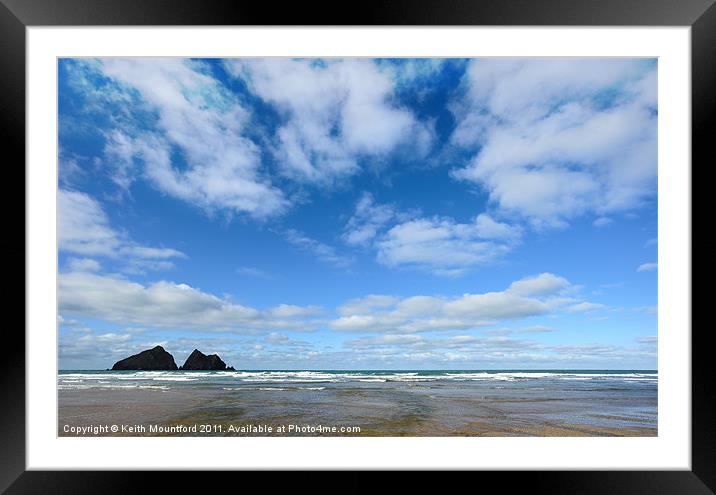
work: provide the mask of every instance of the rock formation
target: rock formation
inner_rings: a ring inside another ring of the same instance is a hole
[[[214,354],[208,356],[196,349],[189,355],[189,356],[182,367],[179,368],[182,370],[227,370],[226,364],[221,359],[218,355]]]
[[[116,362],[111,370],[142,370],[146,371],[153,370],[178,370],[177,366],[172,355],[166,351],[161,346],[157,346],[152,349],[146,350],[139,353]]]

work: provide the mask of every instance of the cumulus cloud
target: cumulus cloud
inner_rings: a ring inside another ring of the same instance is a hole
[[[70,258],[67,264],[70,271],[74,271],[95,272],[100,271],[101,267],[100,263],[96,260],[89,258]]]
[[[486,214],[481,214],[471,223],[459,223],[449,218],[440,217],[420,218],[397,224],[388,230],[375,244],[377,251],[377,260],[386,266],[415,268],[433,272],[438,275],[451,276],[462,275],[469,268],[493,261],[511,250],[512,246],[510,242],[498,242],[515,240],[519,235],[518,230],[506,224],[496,222]]]
[[[599,228],[608,226],[612,224],[613,220],[607,217],[600,217],[596,219],[595,219],[593,223],[594,226]]]
[[[219,209],[239,213],[245,213],[257,218],[265,218],[282,212],[288,203],[281,192],[262,174],[259,148],[243,135],[249,114],[224,86],[205,71],[201,62],[169,58],[112,58],[99,60],[91,66],[117,83],[118,87],[129,93],[136,92],[149,111],[157,115],[156,125],[147,130],[139,120],[125,120],[123,125],[106,134],[105,159],[113,168],[113,178],[118,185],[126,189],[138,175],[146,178],[161,191],[210,211]],[[173,153],[178,150],[182,158],[178,163]],[[143,164],[142,172],[136,170],[136,162]]]
[[[337,311],[340,315],[349,316],[355,314],[361,314],[378,310],[382,310],[390,307],[396,304],[399,300],[398,297],[385,295],[367,295],[367,296],[351,300],[339,307]]]
[[[502,223],[495,220],[488,214],[482,213],[475,218],[475,224],[477,236],[482,239],[501,240],[514,240],[520,237],[521,233],[521,229],[519,227],[510,225],[506,223]]]
[[[458,123],[451,140],[457,145],[477,151],[468,165],[453,172],[455,177],[482,186],[489,194],[490,201],[503,211],[523,216],[536,226],[564,226],[571,219],[584,214],[602,215],[637,207],[655,195],[657,165],[656,68],[650,62],[619,59],[481,59],[472,61],[465,78],[466,89],[465,98],[453,107]]]
[[[405,298],[383,295],[371,295],[350,301],[338,309],[339,317],[328,324],[333,330],[353,332],[373,332],[403,334],[432,331],[470,329],[488,326],[501,321],[519,320],[549,313],[555,308],[562,306],[572,300],[559,298],[560,294],[572,287],[566,279],[547,273],[534,277],[523,279],[512,284],[504,291],[479,294],[465,294],[459,297],[426,296],[422,295]]]
[[[105,276],[88,272],[60,273],[59,284],[59,307],[64,317],[59,320],[63,333],[60,352],[63,363],[81,363],[89,359],[111,361],[157,344],[180,349],[197,347],[247,365],[265,366],[269,363],[295,363],[320,356],[322,365],[341,368],[371,363],[492,363],[521,362],[526,365],[542,362],[610,362],[618,357],[649,360],[655,351],[643,348],[628,349],[600,344],[548,345],[521,338],[554,330],[541,324],[516,327],[494,327],[499,323],[503,324],[551,314],[558,310],[570,311],[581,304],[586,311],[594,305],[586,301],[578,303],[562,295],[575,287],[563,278],[552,274],[542,274],[516,281],[502,291],[449,297],[419,295],[408,297],[369,295],[348,301],[336,309],[337,316],[332,319],[319,319],[323,311],[320,307],[282,304],[264,309],[252,308],[184,284],[164,281],[148,284],[136,283],[119,276]],[[331,346],[316,347],[311,343],[295,339],[283,332],[309,331],[327,327],[335,332],[364,334],[344,343],[344,350],[331,350]],[[98,319],[121,326],[123,330],[99,333],[83,327],[67,316]],[[199,339],[163,337],[162,329],[178,329],[201,332]],[[237,333],[244,340],[219,343],[224,337],[206,337],[212,331]],[[469,335],[470,330],[484,328],[482,336]],[[446,336],[434,336],[436,332],[448,332]],[[157,331],[147,335],[145,328]],[[142,326],[139,331],[131,325]]]
[[[431,144],[432,134],[424,124],[419,123],[409,110],[397,106],[392,99],[394,86],[389,73],[382,71],[373,61],[356,59],[341,60],[248,59],[226,61],[225,66],[230,73],[246,82],[254,93],[281,111],[284,121],[276,132],[277,153],[283,173],[296,180],[314,183],[326,184],[357,173],[360,169],[358,158],[362,156],[382,156],[402,145],[410,144],[411,150],[426,153]]]
[[[536,276],[526,277],[511,284],[508,291],[517,294],[527,296],[545,296],[561,292],[570,287],[571,285],[565,278],[549,273],[543,273]]]
[[[303,307],[295,305],[281,304],[268,310],[267,313],[271,316],[279,318],[286,318],[307,317],[314,316],[320,313],[321,309],[317,306]]]
[[[292,202],[286,182],[271,172],[275,164],[283,178],[326,186],[361,172],[364,157],[371,159],[371,165],[381,166],[394,151],[422,157],[428,152],[434,139],[431,125],[418,121],[411,111],[397,104],[394,92],[397,83],[390,70],[371,60],[330,60],[254,59],[225,61],[224,65],[230,76],[244,80],[249,91],[260,98],[279,114],[279,127],[256,130],[256,110],[212,74],[209,66],[201,61],[170,58],[109,58],[73,62],[65,65],[71,85],[83,98],[87,108],[108,118],[110,130],[102,131],[105,142],[103,164],[121,191],[128,191],[138,177],[147,180],[163,193],[184,200],[211,213],[218,211],[248,215],[257,219],[266,219],[284,213]]]
[[[337,317],[329,320],[319,319],[323,311],[319,306],[301,306],[284,303],[261,310],[234,302],[226,297],[219,297],[186,284],[163,281],[146,284],[138,283],[117,275],[102,275],[86,271],[62,272],[59,277],[59,309],[63,315],[95,318],[121,325],[138,325],[143,327],[250,333],[281,330],[306,331],[314,330],[325,324],[333,330],[404,334],[422,332],[478,328],[504,321],[520,320],[549,313],[568,304],[574,304],[572,299],[565,299],[560,296],[572,287],[565,279],[548,273],[514,282],[504,291],[451,297],[419,295],[403,298],[386,295],[369,295],[348,301],[336,309]],[[543,327],[533,327],[538,332]],[[591,303],[583,302],[585,308]]]
[[[573,313],[582,312],[590,312],[601,309],[606,307],[602,304],[586,302],[582,302],[577,304],[572,305],[567,308],[566,307],[566,311]]]
[[[653,271],[657,269],[658,267],[658,263],[656,262],[650,262],[648,263],[644,263],[638,266],[637,268],[637,272],[642,272]]]
[[[386,266],[415,268],[444,276],[460,276],[473,266],[489,262],[508,252],[521,237],[521,228],[497,221],[486,213],[478,214],[471,223],[461,224],[448,217],[421,217],[418,212],[405,212],[390,204],[378,204],[370,193],[363,193],[344,229],[343,240],[349,245],[374,248],[378,262]]]
[[[60,250],[85,255],[98,255],[111,256],[115,254],[120,244],[117,233],[109,225],[109,221],[100,204],[87,194],[60,189],[58,193],[58,234]]]
[[[250,333],[254,331],[284,328],[301,331],[315,329],[315,323],[308,318],[318,311],[315,307],[304,308],[296,306],[282,305],[263,311],[222,298],[185,284],[161,281],[145,285],[117,276],[106,276],[84,272],[60,273],[58,286],[59,308],[63,314],[91,317],[119,324],[133,324],[159,328],[195,329],[207,331],[233,331]]]
[[[100,203],[87,194],[81,192],[58,189],[58,238],[60,251],[87,256],[102,256],[126,261],[129,268],[138,269],[142,267],[152,269],[166,269],[174,266],[169,260],[175,258],[184,258],[185,254],[175,249],[144,246],[129,239],[127,235],[112,228],[108,218]],[[97,271],[100,267],[97,261],[89,259],[73,259],[68,262],[71,270]]]

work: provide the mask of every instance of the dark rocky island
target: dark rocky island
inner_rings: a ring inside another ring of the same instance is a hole
[[[152,349],[146,350],[134,355],[116,362],[111,370],[122,371],[134,370],[149,371],[180,370],[231,371],[236,371],[232,366],[227,367],[223,360],[217,354],[206,355],[196,349],[192,352],[185,362],[183,366],[177,367],[175,362],[173,356],[160,346],[157,346]]]
[[[221,370],[219,371],[233,370],[233,367],[227,367],[223,360],[216,354],[206,355],[196,349],[189,355],[184,365],[179,368],[181,370]]]
[[[157,346],[152,349],[146,350],[139,353],[116,362],[111,370],[141,370],[145,371],[158,370],[178,370],[177,366],[172,355],[166,351],[161,346]]]

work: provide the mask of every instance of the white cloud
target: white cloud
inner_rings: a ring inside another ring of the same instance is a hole
[[[272,353],[281,352],[277,350],[275,346],[284,347],[288,347],[297,354],[300,354],[307,351],[313,347],[313,344],[306,341],[293,339],[284,334],[276,332],[271,332],[268,336],[263,339],[263,342],[274,347],[267,347],[266,350]]]
[[[519,231],[509,225],[497,222],[485,214],[480,214],[472,224],[458,223],[451,219],[438,217],[414,219],[395,225],[376,241],[377,261],[389,267],[410,267],[430,271],[436,275],[457,276],[462,274],[469,268],[492,261],[511,250],[512,246],[510,241],[517,239]]]
[[[589,312],[605,308],[606,307],[602,304],[586,302],[581,302],[568,307],[566,311],[573,313],[578,312]]]
[[[347,302],[341,306],[337,310],[340,315],[349,316],[355,314],[365,313],[388,308],[399,302],[399,298],[393,296],[381,295],[368,295],[361,298],[354,299]]]
[[[485,330],[482,332],[487,335],[500,336],[504,336],[514,334],[527,334],[550,333],[554,331],[554,329],[543,325],[533,325],[533,326],[517,328],[501,328]]]
[[[550,295],[561,292],[570,287],[571,284],[564,278],[550,273],[543,273],[536,276],[528,277],[522,279],[511,284],[508,291],[517,294],[527,296],[543,296]]]
[[[68,363],[74,363],[69,367],[88,367],[88,363],[94,363],[96,368],[110,367],[115,361],[139,351],[135,344],[131,333],[123,332],[112,332],[97,334],[90,329],[85,332],[74,331],[61,334],[58,348],[60,361],[66,368]]]
[[[476,148],[477,152],[467,167],[454,171],[455,177],[484,186],[489,194],[490,201],[503,211],[520,215],[528,219],[536,226],[564,226],[569,219],[590,212],[603,214],[637,207],[656,193],[656,69],[644,66],[644,62],[615,59],[485,59],[472,61],[466,76],[467,91],[464,101],[454,105],[458,125],[451,139],[456,145]]]
[[[279,328],[289,328],[295,330],[313,330],[316,323],[306,318],[318,312],[316,307],[303,308],[296,306],[284,305],[262,311],[223,299],[185,284],[179,284],[167,281],[159,281],[146,286],[118,276],[106,276],[83,272],[60,273],[58,290],[60,311],[64,314],[97,318],[117,324],[135,324],[149,327],[195,329],[206,331],[229,331],[248,332]]]
[[[226,61],[225,66],[231,74],[246,81],[252,91],[282,111],[285,121],[276,133],[278,144],[277,154],[284,174],[296,180],[325,184],[359,172],[358,156],[380,156],[393,151],[399,146],[409,144],[412,151],[425,154],[431,144],[432,135],[426,126],[419,124],[409,110],[398,107],[391,101],[394,85],[389,73],[383,71],[372,61],[355,59],[347,60],[248,59]]]
[[[199,349],[207,354],[219,354],[229,366],[247,362],[242,350],[250,350],[250,341],[234,336],[200,335],[188,337],[173,338],[167,334],[157,335],[145,335],[142,329],[130,328],[123,328],[107,333],[98,333],[90,329],[88,334],[80,334],[74,331],[65,331],[60,334],[59,349],[60,365],[61,369],[99,369],[110,368],[114,362],[160,344],[173,355],[177,365],[181,365],[188,356],[192,349]]]
[[[389,362],[392,356],[400,362],[413,361],[417,363],[461,361],[506,363],[522,361],[526,363],[567,360],[579,361],[600,358],[628,357],[635,359],[644,351],[644,359],[654,357],[643,349],[629,350],[598,344],[560,346],[541,344],[528,340],[509,338],[510,334],[537,334],[553,330],[542,325],[531,325],[514,328],[494,328],[495,323],[527,320],[532,317],[547,316],[561,309],[569,311],[575,306],[570,299],[559,299],[559,295],[575,286],[554,283],[536,287],[534,280],[565,280],[550,273],[517,281],[503,291],[452,297],[419,295],[410,297],[372,295],[348,301],[336,310],[338,316],[331,320],[318,320],[322,308],[284,304],[261,310],[239,304],[187,285],[164,281],[143,285],[118,276],[105,276],[84,272],[60,273],[59,284],[59,306],[62,314],[102,320],[119,325],[140,325],[142,329],[129,328],[100,335],[79,327],[65,317],[59,322],[63,329],[60,352],[63,362],[81,362],[82,356],[116,360],[116,353],[127,355],[148,347],[158,339],[177,349],[205,348],[241,363],[290,363],[322,354],[322,364],[343,367],[369,362]],[[343,344],[353,353],[314,348],[311,343],[293,339],[280,331],[311,331],[325,326],[335,331],[378,335],[360,337]],[[190,339],[168,340],[144,334],[144,329],[183,329],[204,332],[228,332],[262,336],[261,340],[246,340],[225,346],[219,342],[223,337],[194,341]],[[481,336],[462,334],[434,338],[421,333],[467,331],[492,326]],[[137,335],[143,336],[145,343],[133,338]]]
[[[419,296],[404,298],[382,295],[372,295],[350,301],[337,310],[339,317],[328,324],[333,330],[353,332],[374,332],[402,334],[429,331],[455,330],[476,328],[494,324],[500,321],[519,320],[548,313],[568,302],[553,297],[572,287],[564,278],[546,273],[536,277],[521,280],[514,283],[504,291],[479,294],[465,294],[459,297]]]
[[[70,258],[67,264],[70,271],[96,272],[101,270],[101,266],[98,261],[90,258]]]
[[[70,187],[75,181],[84,177],[86,172],[82,168],[79,163],[78,157],[67,157],[60,144],[58,152],[58,181],[61,186]]]
[[[154,328],[177,328],[207,331],[226,331],[249,333],[282,329],[297,331],[313,330],[324,323],[316,318],[321,312],[319,307],[284,304],[262,310],[239,304],[187,285],[164,281],[143,285],[115,275],[109,276],[86,272],[60,273],[59,284],[59,307],[62,314],[95,318],[121,325],[137,325]],[[338,317],[327,322],[329,328],[339,331],[397,334],[479,328],[502,321],[519,320],[547,314],[569,303],[569,299],[561,300],[557,296],[571,287],[565,279],[551,274],[542,275],[517,281],[501,292],[490,292],[482,294],[467,294],[457,297],[428,296],[422,295],[400,298],[394,296],[372,295],[349,301],[337,309]]]
[[[165,269],[173,266],[169,259],[186,257],[183,253],[175,249],[151,247],[140,245],[130,239],[124,234],[113,229],[105,212],[99,202],[87,194],[75,191],[58,189],[58,231],[59,249],[65,252],[88,256],[102,256],[126,261],[131,271],[142,267],[152,269]],[[70,269],[80,269],[95,271],[99,270],[99,263],[93,260],[75,260],[70,260]]]
[[[393,79],[398,86],[412,86],[419,82],[421,88],[430,88],[429,80],[443,70],[444,66],[451,59],[429,58],[414,58],[412,59],[379,59],[375,61],[382,69],[390,73]]]
[[[67,59],[63,61],[66,72],[68,85],[83,96],[82,106],[78,108],[78,112],[102,112],[110,105],[116,110],[108,116],[109,120],[115,124],[124,123],[130,115],[132,105],[137,103],[134,97],[115,81],[111,80],[98,80],[97,76],[101,69],[101,62],[96,59],[85,59]],[[61,127],[68,125],[81,128],[92,125],[88,122],[80,122],[61,119],[59,123]]]
[[[521,229],[518,227],[496,221],[488,214],[482,213],[477,216],[475,221],[477,232],[477,236],[483,239],[508,240],[513,240],[519,238],[521,234]]]
[[[505,292],[493,292],[479,295],[466,295],[461,298],[446,304],[444,310],[449,314],[484,321],[500,321],[508,319],[519,319],[542,314],[548,312],[548,306],[542,301]]]
[[[173,261],[159,260],[153,260],[133,259],[128,261],[127,265],[122,270],[123,273],[132,274],[144,274],[148,271],[165,271],[174,269],[175,265]]]
[[[658,316],[658,306],[654,305],[655,306],[644,306],[633,308],[633,310],[638,312],[643,313],[654,316]]]
[[[290,338],[283,334],[276,332],[271,332],[265,339],[268,343],[276,345],[285,344],[290,343]]]
[[[510,250],[521,237],[521,231],[519,227],[499,222],[486,213],[479,214],[472,223],[462,224],[450,218],[439,217],[423,218],[416,212],[401,212],[393,205],[376,203],[371,193],[364,193],[357,202],[354,213],[345,226],[343,238],[348,245],[371,247],[376,250],[377,262],[390,267],[409,267],[427,271],[444,276],[460,276],[471,267],[491,261]]]
[[[528,327],[519,328],[514,331],[520,333],[550,333],[554,331],[554,329],[550,327],[542,325],[536,325]]]
[[[340,268],[344,268],[349,266],[354,262],[351,257],[339,254],[334,247],[328,245],[311,238],[303,233],[294,229],[287,229],[285,233],[286,240],[291,244],[301,250],[309,253],[321,261]]]
[[[281,304],[266,311],[271,316],[279,318],[286,318],[309,317],[314,316],[320,313],[320,308],[315,306],[305,307],[295,305]]]
[[[644,263],[638,266],[637,268],[637,272],[643,272],[656,270],[658,267],[658,263],[654,262],[650,262],[648,263]]]
[[[343,237],[347,244],[352,245],[365,246],[371,244],[381,229],[396,217],[397,213],[395,209],[392,205],[380,204],[376,204],[372,194],[365,192],[361,197],[356,205],[354,214],[347,223]]]
[[[127,246],[122,246],[120,250],[122,255],[143,259],[166,259],[178,257],[184,257],[184,254],[177,250],[170,248],[159,248],[134,245],[129,245]]]
[[[105,333],[107,334],[94,334],[84,335],[78,338],[78,342],[90,342],[97,343],[103,345],[115,345],[120,343],[124,343],[128,341],[132,338],[131,334]]]
[[[595,219],[593,223],[594,227],[605,227],[611,225],[613,222],[613,220],[607,217],[600,217],[596,219]]]
[[[65,251],[83,255],[95,255],[114,256],[120,244],[117,233],[109,225],[109,221],[100,204],[88,195],[83,193],[59,189],[58,194],[58,235],[60,249]]]
[[[652,366],[656,357],[656,350],[650,337],[640,340],[638,346],[620,346],[592,343],[573,345],[550,345],[532,340],[518,339],[500,335],[485,337],[477,337],[469,335],[460,335],[445,337],[428,337],[420,335],[383,335],[370,337],[362,337],[345,342],[345,347],[353,352],[353,356],[343,357],[344,362],[352,361],[359,362],[363,360],[376,361],[386,364],[411,362],[423,365],[430,363],[440,364],[449,363],[460,363],[473,369],[484,367],[496,367],[505,368],[507,363],[516,368],[554,367],[556,363],[565,368],[572,368],[577,363],[581,367],[589,363],[599,363],[615,368],[626,359]]]
[[[256,145],[243,135],[249,115],[232,94],[211,76],[203,72],[203,66],[197,62],[168,58],[112,58],[99,60],[99,71],[126,87],[136,90],[151,110],[157,113],[158,119],[155,131],[143,131],[139,127],[118,129],[108,134],[106,148],[107,161],[115,166],[114,181],[127,188],[138,174],[135,170],[135,158],[144,163],[143,176],[163,192],[191,203],[209,211],[220,209],[230,212],[245,213],[257,218],[265,218],[282,212],[288,204],[281,191],[272,186],[267,178],[262,175],[260,153]],[[171,158],[175,146],[180,152],[186,166],[177,166]]]

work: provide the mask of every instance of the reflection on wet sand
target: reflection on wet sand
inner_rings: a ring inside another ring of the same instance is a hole
[[[657,436],[657,382],[561,381],[529,380],[496,384],[492,382],[453,382],[440,380],[427,383],[385,382],[379,383],[275,384],[223,386],[205,383],[163,388],[99,388],[59,390],[59,412],[58,435],[65,436],[66,426],[83,426],[91,424],[171,425],[221,425],[217,430],[203,433],[213,435],[237,435],[228,431],[230,425],[269,425],[275,435],[432,436]],[[279,432],[282,425],[315,425],[360,428],[360,432],[340,433],[315,433]],[[119,431],[108,435],[142,435],[166,433],[128,433]],[[170,435],[197,435],[194,431]]]

